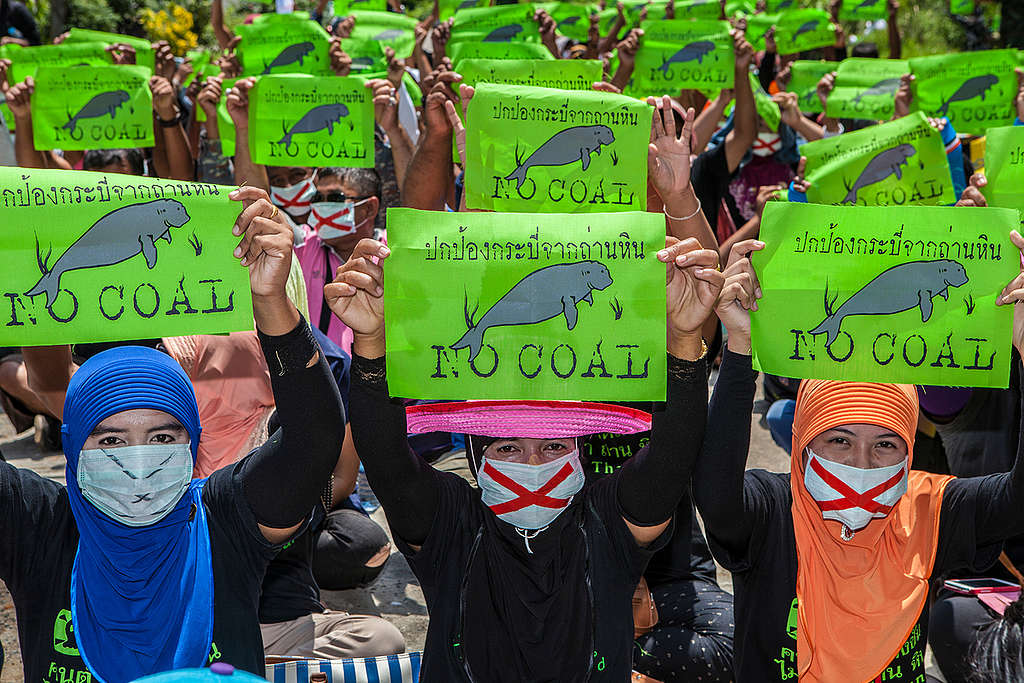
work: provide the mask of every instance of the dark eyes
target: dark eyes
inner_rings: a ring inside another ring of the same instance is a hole
[[[114,436],[108,436],[104,437],[98,442],[100,446],[114,446],[125,442],[118,437]]]

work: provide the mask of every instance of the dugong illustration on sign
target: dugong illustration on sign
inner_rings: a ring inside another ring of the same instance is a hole
[[[855,96],[852,101],[855,103],[859,103],[863,97],[869,96],[890,95],[894,94],[900,86],[900,78],[888,78],[877,82]]]
[[[505,177],[505,180],[517,180],[517,190],[525,182],[529,169],[535,166],[558,166],[580,161],[585,172],[589,166],[591,153],[600,154],[601,146],[611,144],[615,138],[611,129],[604,125],[570,127],[558,132],[546,141],[522,162],[517,158],[517,168]]]
[[[826,346],[830,346],[837,339],[845,318],[856,315],[889,315],[919,308],[922,322],[928,322],[933,312],[933,297],[940,296],[948,302],[948,287],[961,287],[969,281],[963,265],[953,260],[937,260],[908,262],[887,269],[874,278],[846,300],[837,310],[831,313],[826,284],[826,318],[809,333],[813,335],[826,334]]]
[[[101,93],[93,97],[61,127],[74,132],[79,121],[83,119],[100,117],[108,114],[112,120],[115,116],[117,109],[126,102],[130,101],[130,94],[126,91],[121,89]]]
[[[74,270],[98,268],[123,262],[141,253],[144,257],[148,268],[152,269],[157,263],[157,241],[161,239],[171,242],[170,229],[183,227],[190,219],[184,205],[174,199],[159,199],[153,201],[125,206],[111,211],[99,219],[66,250],[50,267],[37,255],[42,276],[35,286],[24,294],[29,297],[45,293],[47,310],[52,307],[61,288],[61,279],[64,274]]]
[[[490,32],[487,36],[483,38],[483,42],[509,42],[524,30],[520,24],[511,24],[497,28]]]
[[[875,155],[856,179],[852,186],[847,185],[847,194],[841,203],[856,203],[858,190],[879,182],[894,174],[897,179],[902,179],[902,166],[907,165],[907,159],[917,153],[915,147],[908,143],[904,143],[883,151]]]
[[[483,337],[488,329],[501,326],[530,325],[564,315],[568,331],[573,330],[577,324],[578,314],[577,305],[582,300],[593,306],[593,290],[605,290],[613,282],[607,267],[598,261],[582,261],[577,263],[552,265],[531,272],[520,280],[474,323],[467,304],[465,314],[468,331],[450,347],[454,350],[470,347],[470,362],[476,358],[483,346]]]
[[[382,41],[393,40],[404,35],[405,31],[395,28],[397,29],[391,29],[385,30],[375,35],[372,39],[376,41]]]
[[[301,66],[305,57],[315,49],[312,42],[308,41],[291,45],[283,49],[270,63],[266,65],[262,75],[269,74],[273,68],[292,64],[296,62]]]
[[[292,136],[296,134],[316,132],[327,128],[329,136],[333,134],[334,125],[341,122],[342,118],[348,116],[349,110],[343,103],[333,103],[316,106],[307,111],[290,129],[286,129],[284,135],[278,143],[287,146],[291,143]]]
[[[715,46],[713,41],[703,40],[689,43],[666,60],[658,67],[658,71],[666,74],[672,63],[683,63],[696,60],[701,65],[705,56],[712,52]]]
[[[819,19],[812,19],[802,24],[794,34],[792,40],[796,40],[800,36],[806,33],[810,33],[816,30],[820,21]]]
[[[955,102],[960,102],[969,100],[979,96],[983,101],[988,90],[994,86],[998,81],[998,77],[993,74],[986,74],[967,79],[953,94],[950,98],[944,101],[937,112],[937,116],[945,116],[948,112],[949,105]]]

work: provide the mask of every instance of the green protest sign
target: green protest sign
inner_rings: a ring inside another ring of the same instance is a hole
[[[387,289],[384,301],[388,340],[387,368],[390,393],[395,396],[440,399],[509,399],[664,400],[665,387],[665,268],[655,255],[665,245],[663,217],[646,213],[572,215],[426,212],[409,209],[389,209],[387,217],[390,257],[384,265]]]
[[[77,28],[71,28],[62,45],[78,43],[92,43],[99,42],[106,45],[125,44],[133,48],[135,52],[136,65],[145,67],[152,71],[155,67],[155,54],[149,41],[138,37],[96,30]]]
[[[0,250],[6,263],[3,294],[7,302],[0,327],[0,344],[10,346],[127,340],[189,334],[212,334],[253,328],[248,272],[231,255],[239,239],[230,232],[241,206],[227,198],[228,188],[207,184],[78,171],[0,168],[0,184],[4,215],[20,228],[0,233]]]
[[[944,205],[956,202],[948,163],[940,133],[931,126],[923,114],[917,112],[897,120],[805,144],[800,149],[801,155],[807,157],[806,178],[812,182],[807,191],[808,201],[819,204],[854,204],[865,206]]]
[[[62,149],[67,150],[112,149],[131,147],[152,147],[154,143],[152,97],[148,82],[152,72],[140,66],[84,66],[71,69],[56,67],[40,67],[35,78],[35,90],[31,102],[34,146],[38,150]]]
[[[765,11],[770,14],[776,14],[785,11],[795,10],[800,5],[792,0],[767,0],[765,4]]]
[[[489,5],[489,0],[440,0],[439,4],[440,16],[440,21],[445,21],[453,16],[458,10],[481,7],[485,7]]]
[[[727,17],[745,17],[749,15],[753,15],[756,9],[756,4],[747,0],[727,0],[725,7],[725,13]]]
[[[626,96],[592,91],[562,91],[544,88],[481,84],[468,107],[466,150],[466,193],[468,208],[502,211],[584,213],[646,210],[647,174],[647,148],[650,136],[652,108],[644,102]]]
[[[16,44],[5,45],[0,50],[0,57],[11,60],[8,76],[10,84],[24,81],[26,77],[34,77],[38,68],[42,66],[60,67],[65,68],[79,66],[98,66],[109,65],[113,63],[111,55],[106,51],[103,43],[96,42],[24,47]]]
[[[894,96],[899,87],[901,76],[910,72],[909,62],[905,60],[850,58],[839,63],[834,88],[828,95],[826,109],[827,116],[837,118],[889,120],[894,114]]]
[[[15,119],[7,104],[5,99],[0,102],[0,113],[3,117],[8,130],[8,131],[13,132],[15,131]],[[4,97],[1,94],[0,97]]]
[[[779,14],[768,14],[761,13],[757,14],[748,14],[745,19],[747,25],[745,36],[748,42],[753,46],[755,50],[762,51],[766,49],[765,35],[779,20]]]
[[[447,46],[447,53],[457,70],[462,60],[469,59],[499,59],[522,60],[554,60],[555,58],[546,47],[538,42],[534,43],[520,42],[487,42],[464,40]]]
[[[777,132],[781,121],[781,111],[779,105],[765,92],[760,83],[752,72],[748,76],[754,96],[755,106],[757,113],[770,129]]]
[[[382,71],[386,72],[387,64],[382,43],[371,38],[352,37],[341,40],[341,48],[352,60],[352,72],[360,75],[364,75],[371,72]]]
[[[751,317],[755,359],[763,371],[788,377],[893,382],[933,385],[1007,387],[1013,307],[995,307],[996,296],[1020,269],[1018,253],[1007,233],[1020,224],[1015,211],[993,208],[965,210],[951,207],[839,207],[771,201],[765,211],[760,236],[767,248],[751,256],[764,293]]]
[[[708,0],[690,0],[688,1],[680,1],[674,3],[674,9],[675,19],[695,19],[716,20],[720,18],[721,10],[719,3]]]
[[[464,9],[456,11],[451,31],[451,43],[466,40],[501,43],[518,42],[540,42],[536,23],[533,18],[534,13],[533,4],[518,4]]]
[[[378,11],[383,12],[387,11],[387,0],[335,0],[334,5],[334,15],[343,17],[348,16],[359,10]]]
[[[834,45],[836,39],[835,26],[831,21],[829,14],[824,10],[809,8],[808,9],[788,10],[782,13],[776,23],[775,39],[779,54],[792,54],[817,48],[830,46]]]
[[[844,0],[840,8],[839,15],[840,20],[845,21],[868,21],[886,19],[888,13],[886,0]]]
[[[674,92],[680,89],[699,89],[705,91],[716,91],[732,87],[735,73],[733,40],[729,34],[730,25],[724,21],[692,20],[648,20],[641,23],[644,35],[635,59],[634,86],[638,91],[654,94]]]
[[[1017,50],[993,50],[915,58],[910,60],[910,67],[916,78],[912,85],[913,95],[912,106],[931,116],[948,117],[957,133],[984,135],[987,128],[1011,125],[1015,117],[1014,99],[1018,89],[1014,68],[1018,65]]]
[[[192,67],[192,71],[181,84],[186,87],[189,86],[194,79],[198,78],[201,82],[208,76],[216,75],[220,73],[220,67],[211,63],[212,55],[208,50],[191,50],[186,55]]]
[[[974,0],[950,0],[949,5],[950,14],[965,15],[969,16],[974,14],[975,5],[974,4]]]
[[[1009,208],[1024,212],[1024,126],[1010,126],[987,129],[984,162],[984,170],[988,183],[982,190],[990,206]]]
[[[356,19],[355,27],[351,36],[358,39],[370,39],[395,50],[396,56],[403,59],[411,56],[415,46],[415,35],[414,31],[417,21],[409,16],[392,12],[362,10],[351,13]]]
[[[371,91],[365,85],[367,81],[358,77],[317,77],[299,76],[269,76],[261,78],[250,93],[249,134],[250,152],[255,163],[279,166],[303,166],[312,167],[335,166],[372,168],[374,164],[374,116]]]
[[[217,110],[217,124],[222,153],[227,158],[235,155],[235,142],[236,132],[233,121],[227,111],[226,104],[226,96],[222,96],[218,103]],[[221,85],[222,93],[226,93],[229,88],[233,87],[239,78],[223,79]],[[196,107],[196,120],[201,123],[205,122],[207,118],[204,111],[201,107]]]
[[[319,24],[305,17],[285,14],[264,14],[260,20],[248,25],[240,25],[234,28],[242,39],[236,51],[242,66],[242,76],[249,76],[286,73],[303,73],[315,75],[326,75],[330,73],[330,63],[328,54],[329,36]]]
[[[512,85],[528,85],[566,90],[591,90],[594,83],[602,80],[602,63],[597,60],[532,60],[466,59],[459,62],[457,72],[464,77],[461,83],[472,86],[482,83],[492,83]]]
[[[560,34],[580,42],[587,42],[591,14],[597,14],[599,10],[596,5],[589,4],[585,5],[567,2],[534,3],[535,9],[544,9],[556,23],[556,31]]]
[[[817,83],[826,75],[836,70],[838,63],[836,62],[805,60],[798,60],[790,63],[790,79],[785,91],[796,93],[798,97],[799,107],[803,113],[819,113],[823,111],[820,99],[817,94]]]

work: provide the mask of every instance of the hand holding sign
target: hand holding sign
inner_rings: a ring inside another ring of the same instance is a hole
[[[734,245],[730,251],[728,265],[722,274],[724,283],[716,305],[716,313],[728,333],[728,348],[735,353],[749,354],[751,350],[751,336],[750,311],[758,309],[757,301],[762,295],[759,281],[749,258],[750,253],[763,249],[765,244],[758,240],[753,239],[741,241]]]
[[[996,305],[1000,306],[1014,303],[1013,334],[1012,338],[1014,347],[1020,355],[1024,355],[1024,307],[1020,306],[1024,299],[1024,237],[1016,230],[1010,230],[1010,238],[1013,244],[1018,248],[1021,266],[1021,272],[1009,283],[1004,287],[996,301]]]
[[[358,243],[348,261],[339,268],[334,281],[325,286],[324,295],[328,305],[336,316],[355,333],[353,352],[368,358],[377,358],[385,354],[384,333],[383,271],[380,264],[390,255],[390,250],[378,241],[367,238]]]
[[[666,248],[658,252],[657,259],[667,264],[667,293],[668,351],[677,357],[691,357],[696,354],[687,348],[695,336],[699,339],[701,328],[713,309],[724,282],[724,276],[718,270],[718,252],[712,249],[701,249],[698,240],[691,238],[681,241],[673,237],[666,237]]]
[[[242,202],[243,208],[232,229],[233,234],[242,238],[234,252],[234,256],[240,259],[241,265],[249,269],[250,282],[253,298],[283,296],[290,269],[293,235],[291,228],[277,207],[273,205],[265,191],[254,187],[243,187],[229,193],[229,199]]]

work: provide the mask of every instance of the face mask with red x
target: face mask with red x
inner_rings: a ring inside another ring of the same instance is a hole
[[[482,492],[482,500],[498,518],[520,529],[529,530],[539,530],[549,525],[570,503],[573,496],[581,490],[585,479],[578,452],[574,450],[570,453],[552,461],[537,465],[494,460],[484,457],[479,470],[478,483]]]
[[[313,202],[307,223],[317,232],[320,239],[324,240],[347,236],[355,232],[357,228],[362,226],[366,221],[361,222],[358,227],[355,223],[355,208],[366,203],[370,199],[364,199],[358,202]]]
[[[891,466],[865,469],[845,465],[820,458],[808,448],[804,477],[805,487],[822,512],[823,518],[835,520],[844,524],[843,538],[849,540],[854,532],[864,528],[873,519],[887,516],[893,507],[907,490],[908,483],[907,472],[908,459]]]

